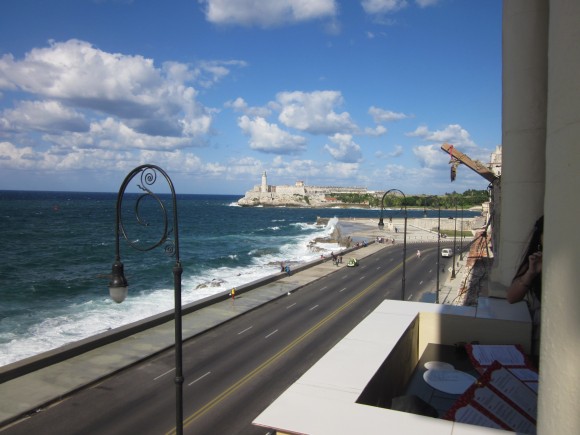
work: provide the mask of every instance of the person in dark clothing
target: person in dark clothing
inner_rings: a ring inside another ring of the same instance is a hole
[[[526,299],[531,316],[533,328],[532,347],[532,354],[537,357],[539,353],[540,327],[540,312],[542,293],[541,281],[542,275],[543,217],[542,215],[535,223],[528,245],[518,269],[507,292],[507,299],[509,303],[515,303]]]

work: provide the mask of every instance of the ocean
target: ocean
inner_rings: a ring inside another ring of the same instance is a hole
[[[116,193],[0,191],[0,239],[3,243],[0,265],[0,366],[8,364],[156,314],[173,308],[173,258],[165,254],[163,246],[144,253],[133,249],[121,238],[120,252],[129,286],[129,295],[125,302],[117,304],[109,298],[108,283],[115,256],[115,223]],[[248,208],[236,206],[240,196],[210,195],[181,195],[177,194],[180,258],[183,267],[182,284],[182,303],[186,304],[278,272],[282,261],[292,264],[305,263],[338,248],[336,244],[312,241],[331,235],[341,217],[378,218],[379,209]],[[409,210],[409,217],[423,216],[423,210]],[[327,225],[316,225],[317,217],[329,218]],[[127,233],[131,242],[140,242]],[[429,211],[429,216],[436,216],[437,211]]]

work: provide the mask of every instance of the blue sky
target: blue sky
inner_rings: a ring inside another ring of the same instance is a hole
[[[169,172],[178,193],[242,194],[258,183],[265,169],[270,184],[291,184],[300,179],[308,185],[341,186],[364,186],[374,190],[398,189],[408,194],[427,193],[431,194],[487,188],[487,181],[462,165],[455,182],[450,182],[448,156],[439,148],[444,141],[485,164],[501,141],[501,0],[2,0],[0,7],[0,189],[36,190],[117,191],[127,172],[142,163],[154,163]]]

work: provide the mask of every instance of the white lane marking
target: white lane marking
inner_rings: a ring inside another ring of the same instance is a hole
[[[154,380],[154,381],[159,379],[164,376],[172,372],[173,371],[175,371],[175,368],[168,370],[167,372],[163,373],[152,380]]]
[[[431,270],[430,268],[428,273],[431,273],[432,272],[432,268]]]
[[[366,275],[361,277],[360,276],[359,280],[364,280],[362,279],[366,278]]]
[[[327,289],[327,286],[325,286],[321,288],[318,290],[321,291]]]
[[[202,379],[211,374],[211,372],[208,372],[206,373],[200,377],[196,379],[187,385],[190,386]]]
[[[238,335],[240,335],[246,332],[252,328],[254,326],[251,326],[247,328],[239,332],[238,331]]]
[[[340,279],[344,279],[343,280],[347,278],[348,276],[349,275],[345,275]]]
[[[423,281],[421,281],[420,280],[419,285],[422,285],[423,283]]]
[[[338,291],[341,292],[342,292],[346,290],[348,288],[345,288],[347,287],[343,288],[340,290]]]
[[[295,305],[297,304],[295,303],[294,303],[290,305],[285,308],[288,309],[294,306]]]
[[[380,266],[375,269],[378,270],[379,270],[383,267],[381,266]]]
[[[319,305],[316,305],[312,307],[308,310],[311,311],[317,308]]]
[[[408,300],[412,300],[411,299],[413,295],[411,294],[408,298]]]
[[[265,339],[266,339],[278,332],[278,329],[275,330],[266,336],[265,335]]]

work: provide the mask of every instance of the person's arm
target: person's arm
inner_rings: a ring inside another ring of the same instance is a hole
[[[513,280],[507,292],[507,299],[509,303],[514,303],[523,300],[527,293],[530,289],[535,279],[541,272],[542,260],[542,256],[541,252],[536,252],[529,257],[527,270],[522,274]]]

